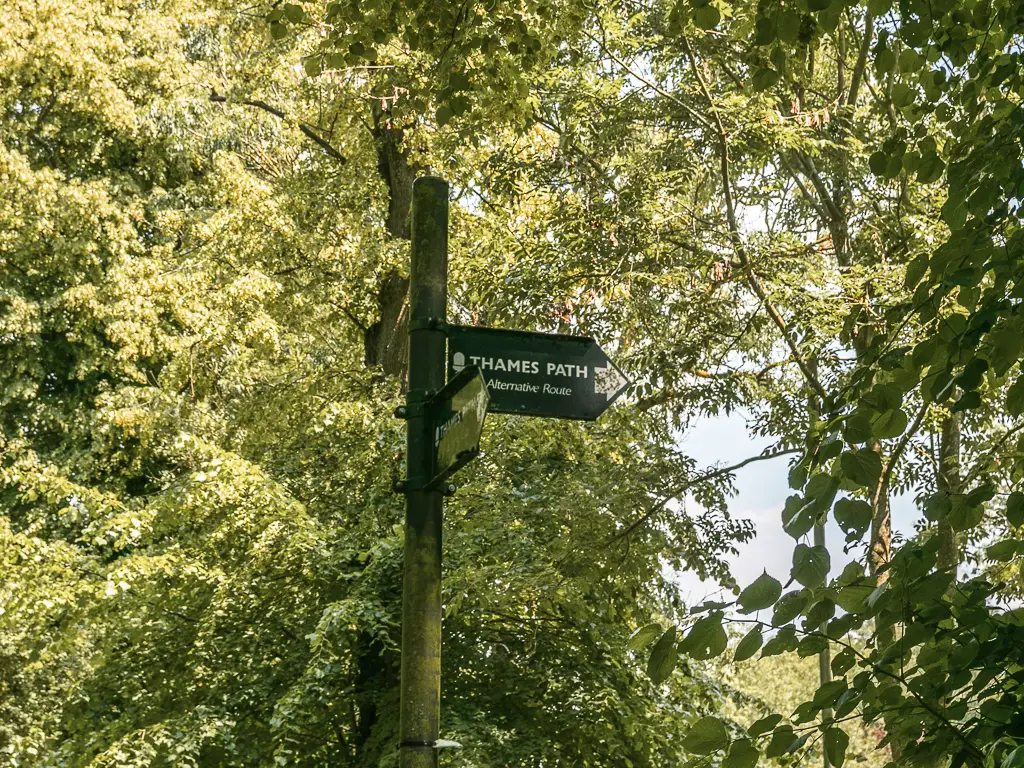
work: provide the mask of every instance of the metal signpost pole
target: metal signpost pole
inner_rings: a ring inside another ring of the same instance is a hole
[[[434,426],[427,404],[432,395],[446,384],[446,336],[445,331],[447,274],[448,184],[439,178],[423,177],[414,181],[411,217],[411,254],[408,391],[406,411],[407,423],[407,454],[406,507],[401,664],[400,747],[400,768],[437,768],[438,762],[441,660],[441,579],[443,491],[425,487],[435,475]]]

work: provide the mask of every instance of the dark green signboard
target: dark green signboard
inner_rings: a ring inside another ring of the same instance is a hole
[[[471,365],[479,368],[490,394],[489,411],[569,419],[592,420],[601,415],[630,383],[629,379],[612,363],[592,338],[552,334],[545,334],[466,326],[449,326],[448,367],[450,380]]]
[[[432,487],[445,480],[479,453],[479,443],[488,409],[489,397],[485,382],[476,366],[466,368],[450,379],[449,383],[432,398],[430,406],[432,413],[432,438],[434,447],[436,475],[431,482]]]

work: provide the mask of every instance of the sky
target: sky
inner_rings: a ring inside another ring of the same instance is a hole
[[[788,486],[788,472],[791,455],[749,464],[735,473],[736,496],[731,499],[730,512],[736,518],[750,519],[754,524],[757,535],[749,542],[738,545],[738,554],[727,558],[740,587],[746,586],[765,570],[784,584],[788,581],[795,541],[783,531],[781,513],[786,498],[794,492]],[[746,416],[739,411],[728,415],[703,419],[692,427],[679,442],[680,449],[696,458],[701,466],[728,465],[761,453],[772,444],[769,439],[751,435],[746,428]],[[715,581],[702,582],[692,571],[676,575],[684,602],[691,605],[720,594],[721,586]],[[830,551],[833,576],[864,550],[843,553],[844,535],[831,519],[826,526],[826,544]],[[894,497],[892,504],[894,531],[911,533],[913,521],[918,517],[912,496]]]

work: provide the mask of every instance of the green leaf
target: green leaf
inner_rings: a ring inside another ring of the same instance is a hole
[[[315,56],[304,57],[302,63],[305,74],[310,77],[315,77],[319,75],[321,71],[321,67],[319,58]]]
[[[792,625],[787,625],[779,629],[778,632],[765,643],[760,658],[766,658],[771,656],[789,652],[795,650],[798,644],[795,629]]]
[[[831,0],[807,0],[808,8],[811,12],[820,12],[828,9],[831,4]]]
[[[965,494],[949,494],[951,508],[947,518],[951,527],[958,532],[969,530],[980,524],[983,518],[984,509],[981,505],[972,506],[968,502]]]
[[[631,651],[637,651],[646,647],[658,637],[663,631],[662,625],[656,623],[652,623],[636,630],[630,637],[627,643],[627,649]]]
[[[270,23],[270,35],[273,40],[278,40],[282,39],[288,35],[288,28],[286,24],[278,22]]]
[[[728,642],[727,634],[722,624],[722,614],[712,614],[697,621],[677,647],[680,652],[699,660],[706,660],[718,656],[726,649]]]
[[[962,197],[955,196],[952,189],[946,202],[941,209],[941,216],[944,222],[954,231],[958,231],[964,227],[966,223],[968,214],[966,203]]]
[[[996,488],[991,482],[986,480],[977,487],[968,492],[966,499],[967,503],[971,506],[983,504],[994,498],[996,492]]]
[[[886,411],[879,415],[874,421],[872,425],[874,436],[880,439],[888,439],[897,437],[901,435],[907,427],[908,421],[906,413],[900,409]]]
[[[824,472],[818,472],[810,478],[806,491],[807,501],[814,501],[815,511],[827,509],[831,504],[839,488],[839,480]]]
[[[852,649],[847,648],[837,654],[832,658],[830,666],[833,676],[841,676],[854,667],[856,663],[856,655]]]
[[[698,755],[708,755],[729,745],[728,731],[724,722],[716,717],[709,716],[700,719],[693,724],[683,740],[682,745],[687,752]]]
[[[755,91],[764,91],[776,84],[779,80],[781,76],[779,72],[773,69],[761,67],[757,70],[752,78],[752,85]]]
[[[868,0],[867,7],[869,13],[876,17],[886,14],[891,8],[892,0]]]
[[[739,662],[744,661],[752,657],[763,646],[763,636],[760,626],[755,626],[745,635],[737,645],[734,655],[734,661]]]
[[[809,635],[802,638],[797,647],[797,653],[799,657],[804,658],[817,654],[828,649],[829,645],[827,637],[819,635]]]
[[[877,53],[875,61],[876,68],[880,73],[884,74],[892,71],[896,63],[896,57],[892,50],[885,48]]]
[[[835,768],[841,768],[845,760],[847,748],[849,744],[849,737],[842,729],[836,726],[831,726],[825,731],[824,738],[824,749],[831,765]]]
[[[832,600],[827,597],[823,597],[813,605],[806,613],[805,628],[816,628],[821,626],[835,615],[835,609],[836,605]]]
[[[990,546],[986,550],[986,555],[989,560],[1000,562],[1006,562],[1011,560],[1017,555],[1021,548],[1021,543],[1013,539],[1005,539]]]
[[[863,448],[855,452],[848,451],[843,453],[840,458],[840,466],[846,477],[858,485],[868,487],[873,487],[880,477],[882,470],[881,458],[876,452],[867,448]]]
[[[870,526],[872,515],[872,507],[864,500],[843,498],[839,500],[834,507],[833,516],[839,526],[847,535],[847,540],[859,540],[866,532]]]
[[[885,153],[880,150],[873,153],[869,158],[869,168],[875,176],[883,176],[887,167],[889,159]]]
[[[966,365],[961,373],[954,378],[958,386],[965,390],[970,390],[977,389],[983,381],[985,372],[989,369],[990,365],[988,360],[984,358],[974,358],[971,362]]]
[[[707,30],[713,29],[721,22],[721,15],[718,9],[713,5],[709,4],[697,8],[694,13],[694,22],[700,28]]]
[[[752,738],[756,738],[773,730],[783,719],[782,715],[776,714],[771,714],[756,721],[746,730]]]
[[[926,272],[930,262],[930,257],[928,253],[922,253],[916,257],[907,264],[905,276],[904,285],[908,290],[912,290],[920,281]],[[914,365],[922,365],[918,361],[918,348],[925,349],[926,342],[922,342],[914,348],[913,359]]]
[[[924,516],[930,521],[935,522],[946,517],[952,509],[950,495],[948,491],[938,491],[925,498],[923,506]]]
[[[923,157],[917,168],[917,178],[920,183],[925,184],[929,184],[938,180],[942,175],[945,169],[945,164],[936,152],[931,152]]]
[[[813,697],[813,704],[818,707],[824,707],[833,703],[839,696],[844,691],[849,687],[844,677],[824,683],[818,688]]]
[[[858,692],[852,689],[848,689],[837,699],[834,705],[834,716],[838,719],[844,718],[855,710],[857,706],[860,702],[861,696]]]
[[[769,18],[765,17],[760,17],[755,23],[755,27],[754,44],[760,46],[768,45],[776,40],[776,29],[773,21]]]
[[[1024,493],[1018,491],[1014,491],[1009,495],[1006,505],[1006,516],[1009,523],[1016,528],[1024,525]]]
[[[648,676],[655,685],[660,684],[669,678],[676,665],[677,659],[676,636],[676,628],[671,626],[662,636],[654,646],[647,667]]]
[[[782,512],[783,530],[796,540],[810,531],[814,524],[816,517],[816,504],[812,502],[807,502],[801,496],[796,495],[788,497]]]
[[[830,556],[828,550],[824,546],[818,545],[810,547],[799,543],[794,552],[792,574],[797,581],[807,587],[815,587],[823,584],[830,568]]]
[[[1000,768],[1024,768],[1024,745],[1016,747],[1012,752],[1008,753],[1001,764]]]
[[[794,464],[789,470],[788,479],[789,487],[796,490],[801,489],[806,483],[808,472],[808,461],[807,457],[803,457],[800,461]]]
[[[779,599],[775,606],[772,622],[773,626],[780,626],[788,623],[800,615],[807,604],[808,600],[801,590],[795,590],[787,593]]]
[[[800,15],[792,10],[787,9],[780,12],[777,18],[777,22],[778,38],[786,42],[792,42],[796,40],[799,34],[801,23],[801,19]]]
[[[1024,339],[1018,329],[1013,327],[1002,327],[989,333],[986,341],[989,348],[987,356],[997,376],[1003,376],[1019,359],[1024,348]]]
[[[759,750],[753,746],[752,740],[746,739],[738,739],[732,743],[729,749],[728,754],[722,764],[722,768],[754,768],[757,764],[760,754]]]
[[[1014,416],[1020,416],[1024,411],[1024,375],[1018,377],[1008,390],[1006,397],[1006,410],[1009,415]]]
[[[971,410],[979,408],[982,404],[981,395],[978,391],[969,391],[963,393],[957,401],[950,408],[951,412],[958,413],[967,410]]]
[[[855,412],[846,418],[843,429],[843,439],[852,444],[865,442],[871,438],[872,434],[872,425],[869,419],[862,412]]]
[[[454,115],[454,113],[450,106],[446,105],[442,105],[436,110],[435,117],[438,126],[443,127],[451,120]]]
[[[836,598],[836,602],[843,610],[853,613],[857,613],[863,610],[865,602],[871,595],[875,588],[873,584],[870,580],[865,579],[860,582],[846,586],[840,590]]]
[[[302,21],[305,15],[302,7],[296,4],[290,3],[284,4],[284,16],[290,23],[298,23]]]
[[[765,757],[769,758],[778,757],[791,751],[795,748],[794,746],[798,741],[795,732],[791,726],[787,725],[777,728],[774,732],[769,744],[765,751]]]
[[[739,594],[738,602],[741,607],[741,613],[749,614],[766,608],[774,604],[781,595],[782,587],[779,581],[765,572]]]
[[[837,439],[829,439],[820,444],[815,455],[815,462],[819,465],[839,455],[842,451],[844,446],[841,440]]]

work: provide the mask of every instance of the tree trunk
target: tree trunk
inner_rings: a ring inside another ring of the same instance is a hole
[[[385,376],[394,376],[404,380],[408,351],[408,278],[391,269],[384,277],[378,294],[379,320],[367,330],[364,340],[365,362],[368,367],[380,366]],[[374,134],[377,145],[378,170],[389,191],[389,204],[386,228],[391,236],[408,241],[410,236],[411,187],[418,169],[410,163],[402,129],[390,125],[390,115],[379,108],[374,108]]]
[[[382,691],[398,691],[399,667],[397,654],[385,651],[377,640],[361,633],[354,661],[358,720],[353,725],[353,748],[357,765],[377,765],[381,746],[397,739],[397,719],[383,716],[378,706]],[[407,371],[408,345],[408,279],[393,268],[385,274],[378,290],[379,320],[368,328],[364,336],[364,359],[367,367],[379,367],[385,376],[400,378],[404,390]],[[378,107],[374,109],[373,135],[377,145],[378,170],[389,191],[389,203],[386,228],[390,236],[406,241],[410,241],[410,213],[413,181],[418,169],[410,163],[404,144],[403,130],[390,125],[390,116]]]

